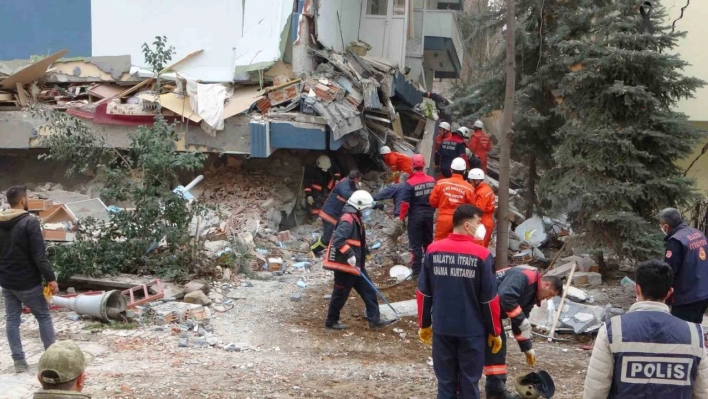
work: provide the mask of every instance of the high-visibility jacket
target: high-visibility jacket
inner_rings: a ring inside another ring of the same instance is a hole
[[[335,225],[341,215],[343,207],[347,202],[349,198],[356,190],[355,183],[347,177],[345,177],[337,183],[332,191],[327,198],[319,214],[320,218],[325,222]]]
[[[482,210],[483,214],[481,222],[485,227],[486,231],[485,238],[479,244],[485,247],[489,245],[494,226],[494,221],[493,216],[495,209],[495,195],[491,187],[485,182],[483,182],[475,187],[475,194],[476,198],[475,202],[475,206],[481,210]]]
[[[335,230],[328,246],[325,258],[323,262],[323,268],[327,270],[338,271],[356,275],[360,275],[360,269],[364,267],[367,248],[365,230],[358,213],[356,209],[350,205],[346,205],[343,210],[343,213],[336,225]],[[348,259],[353,256],[356,256],[358,269],[348,263]]]
[[[450,178],[439,180],[435,185],[430,195],[430,205],[434,208],[438,208],[438,215],[452,215],[457,207],[462,204],[466,204],[475,205],[475,189],[472,185],[465,181],[461,175],[457,174],[453,174]]]
[[[400,173],[407,173],[409,176],[413,174],[411,163],[411,158],[405,155],[400,153],[393,152],[382,156],[383,160],[393,173],[395,177],[395,183],[399,183],[399,179]]]
[[[482,164],[482,168],[485,173],[487,173],[487,155],[492,147],[492,143],[488,135],[487,135],[481,130],[476,130],[473,134],[468,144],[468,148],[479,158]]]

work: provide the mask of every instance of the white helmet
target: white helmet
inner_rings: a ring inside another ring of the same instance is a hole
[[[355,208],[360,211],[364,209],[372,207],[374,202],[373,198],[370,193],[364,190],[356,190],[350,197],[347,203]]]
[[[450,124],[447,122],[442,122],[439,124],[439,128],[442,129],[449,131],[451,130]]]
[[[379,148],[380,155],[384,155],[389,154],[392,152],[389,146],[383,146]]]
[[[457,131],[459,131],[465,139],[469,139],[470,137],[469,129],[468,128],[463,126],[458,128]]]
[[[451,165],[451,169],[457,171],[465,171],[467,166],[467,165],[466,161],[462,158],[461,157],[457,157],[452,161]]]
[[[476,120],[473,125],[474,128],[479,129],[484,129],[484,125],[482,121],[480,120]]]
[[[485,175],[482,169],[476,168],[474,168],[469,172],[468,177],[469,180],[483,180],[485,179]]]
[[[316,163],[317,167],[324,171],[330,170],[331,166],[331,162],[330,158],[326,155],[320,155],[317,159]]]

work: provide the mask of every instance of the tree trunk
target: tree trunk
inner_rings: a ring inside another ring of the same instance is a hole
[[[506,38],[506,86],[502,125],[500,151],[499,192],[497,218],[497,242],[495,266],[497,270],[506,267],[508,263],[509,233],[508,221],[509,207],[509,189],[511,144],[514,107],[515,77],[515,39],[516,21],[515,16],[516,0],[506,0],[507,11]]]
[[[526,203],[525,218],[528,219],[532,217],[534,212],[536,202],[535,187],[537,179],[537,170],[536,155],[530,155],[529,160],[529,168],[527,184]]]

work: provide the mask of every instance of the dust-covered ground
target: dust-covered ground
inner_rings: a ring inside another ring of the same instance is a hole
[[[324,295],[331,294],[331,274],[314,265],[312,271],[297,271],[265,280],[243,280],[230,283],[240,294],[233,308],[224,313],[214,312],[203,337],[193,331],[185,332],[176,325],[160,327],[148,324],[133,330],[90,330],[96,326],[89,320],[70,321],[68,312],[54,312],[58,339],[75,339],[90,358],[85,391],[98,398],[433,398],[436,394],[436,381],[431,364],[431,348],[418,341],[415,317],[407,317],[390,326],[372,332],[363,318],[364,302],[353,293],[342,314],[342,321],[351,328],[342,332],[323,329],[328,302]],[[567,337],[569,341],[550,344],[539,338],[535,343],[538,360],[537,368],[546,370],[554,377],[557,387],[555,399],[580,398],[590,352],[579,347],[591,343],[592,337]],[[21,330],[31,371],[24,374],[14,375],[8,345],[4,338],[0,343],[0,398],[29,398],[38,385],[35,375],[41,350],[36,323],[31,315],[24,315]],[[511,338],[507,365],[512,376],[532,371]],[[390,301],[413,299],[415,290],[412,282],[384,291]],[[373,278],[378,284],[385,285],[384,268],[370,267]],[[229,343],[246,343],[249,350],[229,352],[223,348]],[[180,335],[189,336],[188,347],[178,347]],[[301,278],[309,284],[303,290],[295,284]],[[213,347],[199,340],[204,337],[209,337]],[[241,287],[243,281],[252,283],[254,287]],[[301,294],[300,301],[293,301],[290,296]]]

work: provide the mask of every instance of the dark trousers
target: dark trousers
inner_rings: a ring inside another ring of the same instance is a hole
[[[345,304],[353,288],[365,302],[367,319],[371,322],[380,320],[379,306],[375,292],[371,286],[360,276],[355,275],[338,271],[334,271],[334,287],[330,301],[326,324],[332,324],[339,321],[341,310]],[[360,272],[367,277],[371,281],[366,271],[363,267]]]
[[[507,378],[506,362],[507,346],[507,337],[504,331],[501,335],[502,341],[502,346],[499,352],[493,354],[489,346],[485,344],[485,350],[484,373],[486,377],[485,390],[487,397],[502,394],[506,389],[505,385]]]
[[[450,178],[452,175],[452,170],[450,169],[442,169],[441,167],[440,173],[443,177],[444,178]]]
[[[432,350],[434,371],[438,382],[438,399],[476,399],[480,398],[478,384],[481,377],[484,357],[484,346],[486,346],[486,337],[456,337],[433,333],[433,339]]]
[[[323,233],[318,241],[311,245],[311,250],[316,256],[326,249],[329,244],[335,228],[336,226],[321,219],[323,226]]]
[[[427,248],[433,241],[433,214],[420,214],[416,215],[414,210],[408,217],[408,227],[409,249],[412,255],[412,274],[417,275],[420,273],[422,265],[423,255]]]
[[[703,320],[703,316],[708,308],[708,299],[704,299],[704,300],[687,304],[675,306],[672,306],[671,311],[672,315],[685,321],[701,324]]]

